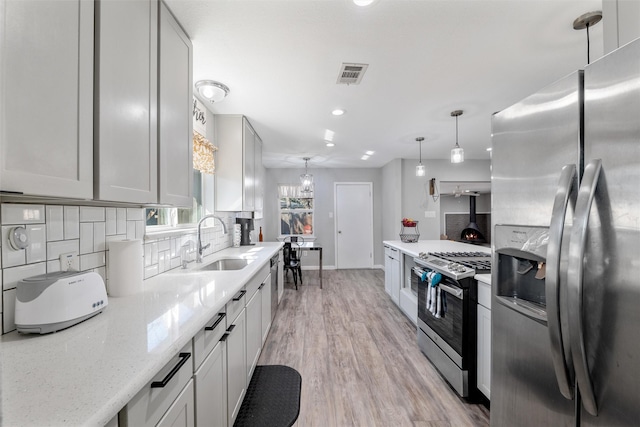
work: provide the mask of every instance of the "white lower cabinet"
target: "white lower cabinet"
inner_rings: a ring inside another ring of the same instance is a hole
[[[226,338],[223,338],[214,348],[194,375],[196,395],[196,426],[227,427],[227,355]]]
[[[269,274],[260,287],[260,291],[262,303],[262,311],[261,309],[262,317],[261,325],[262,327],[262,337],[261,344],[264,345],[271,326],[272,312],[271,302],[272,298],[271,278],[273,277]]]
[[[400,252],[398,249],[387,246],[385,246],[385,290],[390,296],[392,300],[395,304],[399,305],[401,279],[400,264]]]
[[[247,304],[246,308],[247,322],[246,326],[247,330],[247,362],[246,371],[247,383],[248,385],[260,354],[262,341],[262,330],[261,326],[262,316],[261,310],[262,306],[261,292],[257,291]]]
[[[227,329],[228,335],[226,342],[227,348],[227,404],[228,426],[233,426],[246,392],[247,383],[246,378],[246,341],[245,334],[246,322],[245,311],[244,306],[237,317]]]
[[[227,392],[226,313],[220,312],[210,320],[208,324],[193,337],[194,355],[195,409],[197,426],[227,427]]]
[[[173,403],[159,422],[158,422],[157,427],[195,427],[194,414],[194,393],[193,380],[190,380],[187,385]]]
[[[482,282],[478,282],[477,328],[477,388],[490,400],[491,361],[491,286]]]
[[[148,427],[160,425],[161,420],[166,425],[175,425],[168,422],[170,418],[176,420],[181,416],[186,421],[190,420],[191,424],[174,424],[178,425],[193,425],[193,389],[191,379],[193,373],[192,356],[192,345],[190,341],[174,358],[161,369],[158,373],[126,406],[119,414],[119,427]],[[182,398],[181,403],[173,404]],[[173,414],[167,418],[170,410]],[[184,415],[176,415],[183,411]]]

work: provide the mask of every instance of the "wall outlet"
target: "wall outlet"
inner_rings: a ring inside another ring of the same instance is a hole
[[[79,269],[78,255],[77,252],[66,253],[60,254],[60,271],[78,271]]]

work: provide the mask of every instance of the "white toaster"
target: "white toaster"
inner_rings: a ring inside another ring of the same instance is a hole
[[[19,332],[45,334],[67,328],[83,321],[101,312],[108,304],[105,284],[100,275],[94,272],[55,272],[23,279],[18,282],[16,291],[15,320],[16,327]]]

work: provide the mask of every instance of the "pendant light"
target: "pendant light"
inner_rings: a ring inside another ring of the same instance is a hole
[[[416,140],[419,144],[420,156],[419,160],[419,164],[416,167],[416,176],[421,177],[425,176],[426,172],[425,166],[421,163],[421,146],[422,142],[424,139],[424,137],[417,137]]]
[[[458,141],[458,116],[463,114],[463,110],[456,110],[451,112],[451,116],[456,118],[456,142],[455,146],[451,151],[451,163],[460,163],[464,162],[464,150],[459,146]]]
[[[594,25],[598,23],[602,18],[602,11],[595,11],[586,13],[580,16],[574,20],[573,25],[574,30],[579,30],[586,29],[587,43],[587,64],[590,64],[590,47],[589,28]]]
[[[313,175],[309,174],[308,171],[308,163],[309,157],[304,157],[303,160],[305,160],[305,173],[300,175],[300,179],[302,190],[303,192],[307,193],[312,191],[313,181]]]

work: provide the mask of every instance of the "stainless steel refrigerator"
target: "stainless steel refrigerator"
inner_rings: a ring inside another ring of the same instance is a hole
[[[492,123],[492,223],[493,229],[491,426],[640,426],[640,38],[493,116]]]

